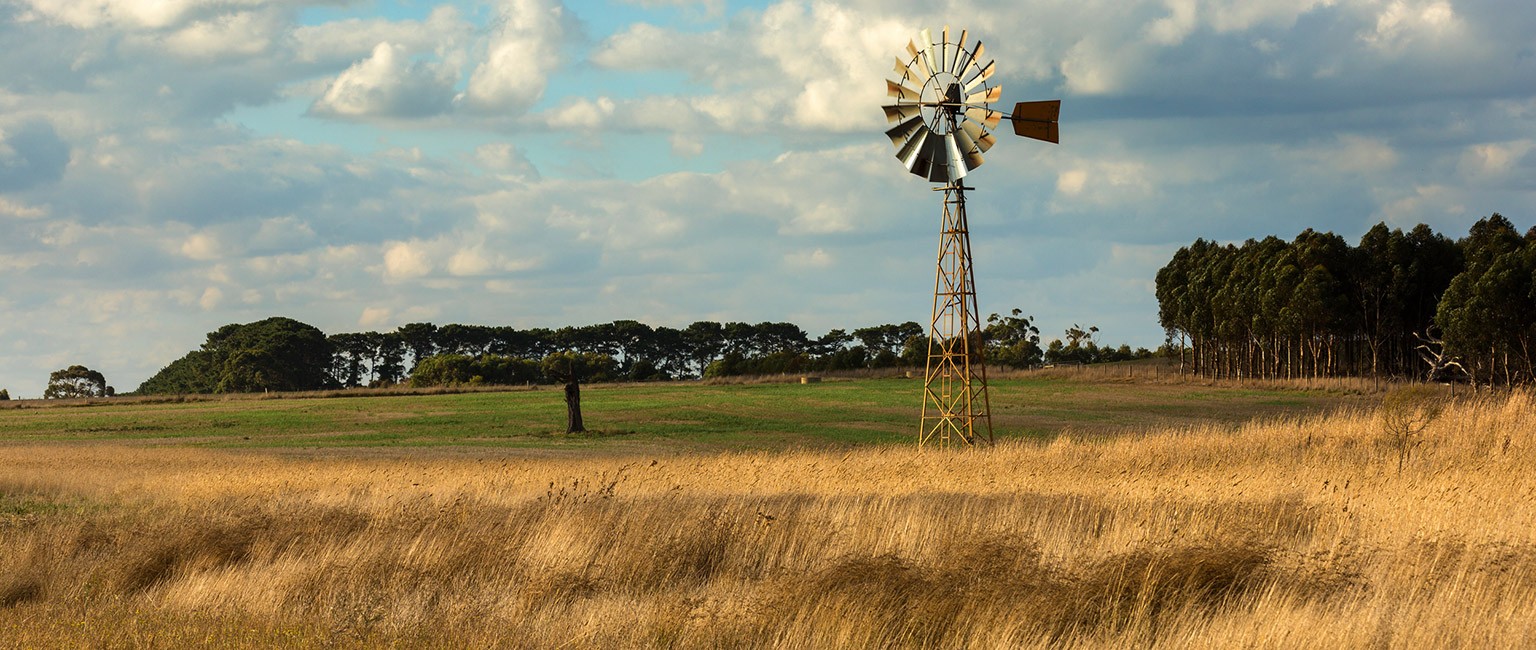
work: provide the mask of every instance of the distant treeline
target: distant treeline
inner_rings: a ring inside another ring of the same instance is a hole
[[[1342,376],[1461,379],[1484,384],[1520,384],[1536,377],[1536,227],[1522,237],[1510,221],[1496,213],[1473,224],[1467,236],[1455,242],[1422,224],[1407,232],[1378,223],[1354,247],[1335,234],[1306,230],[1289,243],[1273,236],[1236,245],[1199,240],[1177,252],[1155,278],[1160,322],[1193,372],[1206,376],[1281,378]]]
[[[584,381],[640,381],[924,366],[927,353],[926,331],[919,323],[883,324],[848,331],[835,329],[813,339],[798,325],[785,322],[758,323],[698,321],[684,328],[655,327],[633,320],[555,329],[451,324],[411,323],[389,332],[340,333],[327,336],[314,326],[278,316],[254,323],[228,325],[210,334],[202,347],[175,361],[138,387],[138,394],[250,392],[392,385],[407,382],[420,387],[453,384],[524,384],[550,381],[553,376],[573,371]],[[1093,338],[1098,329],[1073,327],[1043,350],[1033,320],[1016,310],[1009,316],[993,315],[984,329],[991,363],[1026,368],[1048,362],[1094,363],[1148,357],[1152,351],[1098,346]]]

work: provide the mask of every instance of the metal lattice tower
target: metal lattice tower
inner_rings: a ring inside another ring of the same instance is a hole
[[[937,43],[926,29],[906,45],[908,60],[895,59],[896,80],[887,79],[887,92],[897,103],[882,107],[889,121],[898,124],[886,133],[897,150],[896,156],[911,173],[942,185],[944,200],[924,385],[924,398],[918,441],[919,445],[975,444],[978,440],[993,441],[981,324],[978,311],[965,200],[964,176],[984,163],[982,155],[997,142],[991,133],[1006,116],[1018,135],[1057,144],[1060,100],[1017,103],[1011,115],[989,108],[1001,99],[1001,86],[988,84],[996,69],[995,61],[982,64],[985,48],[979,40],[970,50],[965,45],[968,33],[962,29],[959,40],[951,41],[948,26]]]
[[[993,441],[980,321],[977,304],[965,202],[965,190],[972,189],[957,183],[935,190],[944,192],[944,208],[938,251],[932,316],[928,330],[929,338],[924,387],[924,400],[919,433],[919,445],[936,444],[946,447],[953,443],[973,444],[980,438],[989,443]]]

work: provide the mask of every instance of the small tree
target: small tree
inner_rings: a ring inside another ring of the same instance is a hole
[[[1434,388],[1423,385],[1415,385],[1407,387],[1393,388],[1383,399],[1380,411],[1382,425],[1398,454],[1398,474],[1400,474],[1413,448],[1422,443],[1421,434],[1443,412],[1444,400]]]
[[[81,365],[73,365],[67,368],[50,373],[49,382],[43,396],[46,399],[62,399],[100,397],[107,394],[107,386],[103,374]]]
[[[0,401],[7,401],[11,399],[7,389],[0,389]]]

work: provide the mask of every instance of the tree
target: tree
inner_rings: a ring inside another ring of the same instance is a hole
[[[438,328],[435,334],[436,347],[438,352],[459,354],[474,357],[487,353],[494,337],[494,328],[477,325],[448,324]]]
[[[100,397],[107,395],[108,387],[102,374],[81,365],[72,365],[67,368],[55,371],[50,375],[48,384],[43,395],[44,399],[66,399]]]
[[[9,401],[11,398],[9,393],[7,389],[0,389],[0,401]]]
[[[918,357],[926,353],[926,340],[922,338],[922,343],[914,348],[908,345],[914,337],[921,339],[924,332],[923,326],[910,321],[900,324],[887,324],[855,329],[851,334],[859,340],[867,352],[870,366],[876,368],[897,366],[906,363],[910,365],[921,365],[912,360],[922,361]],[[909,346],[913,353],[911,359],[906,358]]]
[[[724,340],[724,329],[720,323],[711,321],[698,321],[691,324],[682,331],[685,346],[692,361],[696,364],[698,375],[702,377],[706,368],[723,353]]]
[[[200,349],[191,351],[184,356],[169,364],[140,385],[136,392],[143,395],[166,394],[209,394],[217,392],[216,378],[211,354]]]
[[[611,356],[595,353],[569,352],[562,352],[548,355],[540,364],[545,375],[564,386],[564,397],[567,408],[567,424],[566,433],[579,433],[585,431],[580,401],[580,381],[610,377],[617,371],[617,364]]]
[[[375,336],[363,333],[343,333],[329,336],[328,339],[333,347],[332,375],[334,380],[344,387],[351,388],[361,386],[363,377],[374,357],[376,346]]]
[[[412,354],[412,372],[416,365],[437,352],[436,338],[437,332],[436,326],[429,322],[422,323],[411,323],[400,326],[396,332],[406,349]]]
[[[400,382],[405,375],[404,359],[407,349],[403,338],[397,332],[381,333],[370,332],[366,334],[373,343],[374,354],[373,371],[374,379],[369,385],[392,385]]]
[[[411,375],[409,382],[412,387],[449,386],[470,383],[475,375],[473,371],[473,359],[465,355],[457,354],[438,354],[419,361]]]
[[[1532,318],[1531,295],[1534,290],[1531,265],[1536,263],[1536,254],[1525,255],[1526,243],[1508,220],[1496,213],[1472,225],[1468,236],[1458,243],[1466,261],[1466,268],[1452,280],[1438,306],[1435,322],[1443,331],[1446,353],[1460,357],[1474,383],[1513,383],[1528,372],[1532,342],[1528,323]]]
[[[163,369],[139,386],[140,394],[172,393],[215,393],[314,390],[336,385],[332,375],[334,346],[323,332],[312,326],[289,318],[275,317],[247,324],[229,324],[209,334],[203,346]]]
[[[1026,368],[1039,365],[1044,357],[1040,345],[1039,328],[1033,322],[1033,316],[1021,316],[1023,312],[1015,307],[1006,318],[995,313],[988,316],[985,340],[989,349],[987,358],[993,362],[1017,368]]]

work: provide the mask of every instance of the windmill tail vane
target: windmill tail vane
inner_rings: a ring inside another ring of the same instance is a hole
[[[1002,86],[990,83],[997,70],[996,61],[986,59],[986,47],[980,41],[967,48],[968,32],[962,29],[954,41],[947,25],[936,41],[926,28],[905,46],[906,58],[895,58],[895,79],[886,79],[887,95],[896,102],[882,107],[889,123],[896,124],[885,132],[896,150],[896,157],[910,173],[941,185],[944,197],[929,340],[918,441],[919,446],[988,443],[993,440],[982,331],[977,304],[965,198],[962,179],[985,162],[984,155],[998,142],[992,132],[1007,118],[1018,136],[1058,144],[1060,100],[1018,102],[1010,114],[990,107],[1002,100]]]

